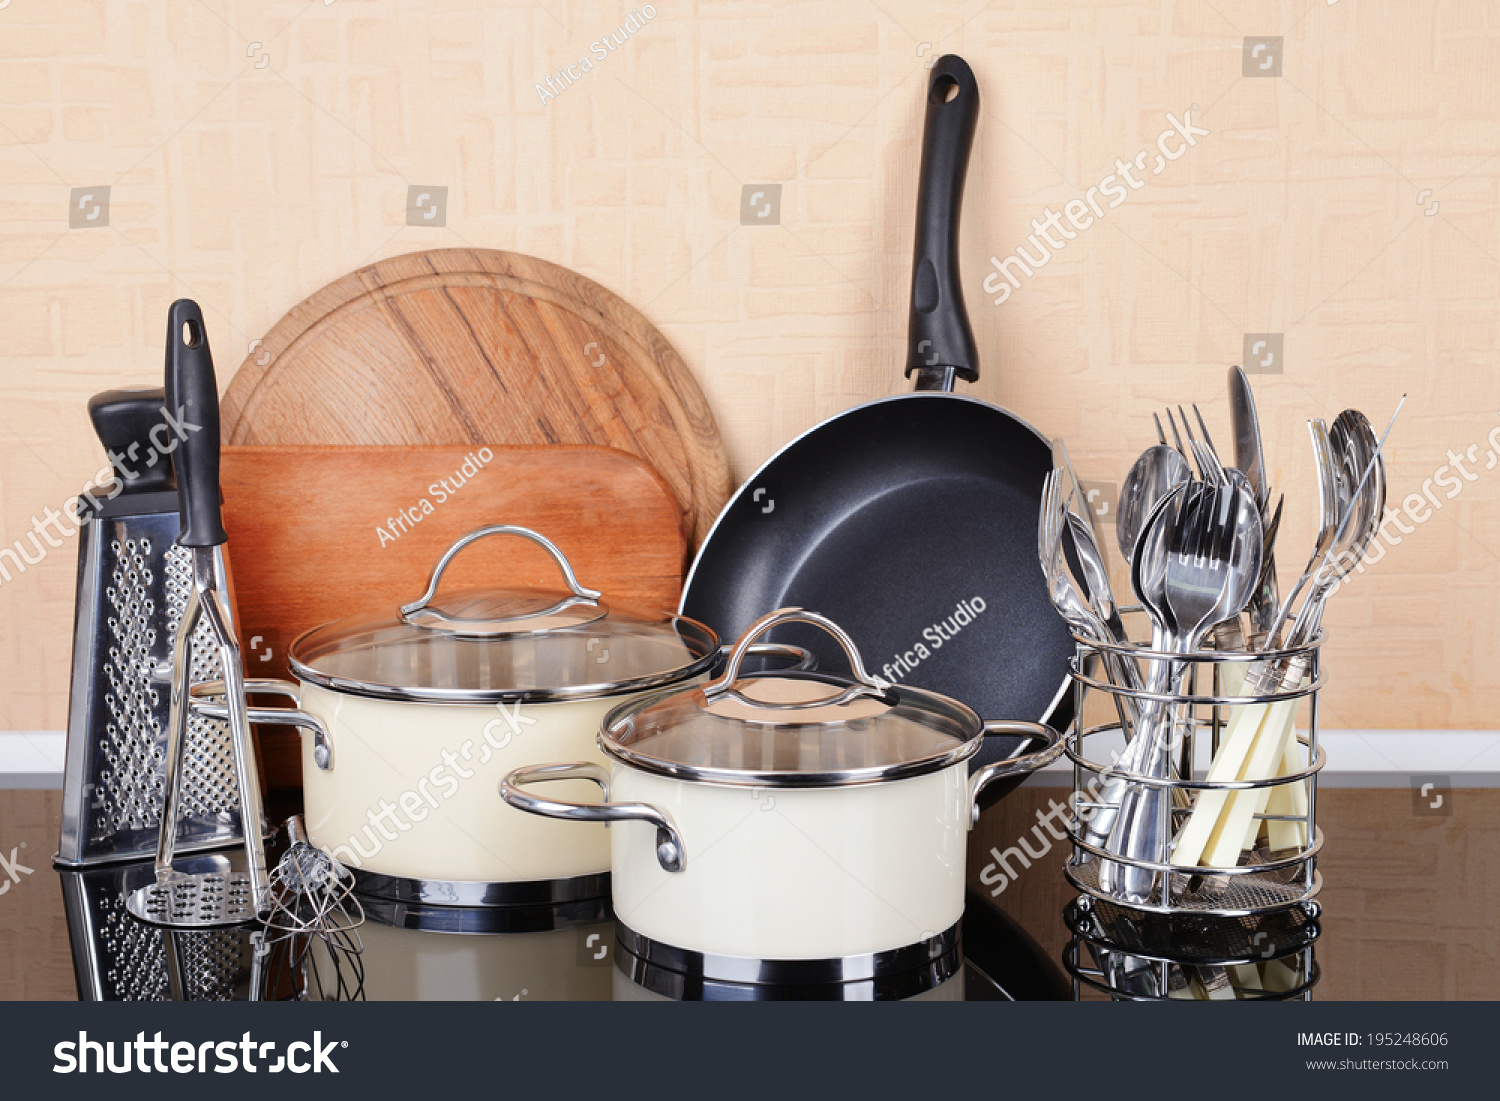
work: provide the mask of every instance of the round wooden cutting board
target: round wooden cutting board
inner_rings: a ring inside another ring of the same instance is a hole
[[[612,447],[638,455],[658,470],[681,506],[684,528],[693,547],[707,532],[731,488],[726,451],[702,392],[671,345],[638,311],[592,280],[537,258],[495,250],[453,249],[411,253],[364,267],[319,290],[286,314],[244,360],[222,399],[223,441],[235,445],[309,445],[588,444]]]

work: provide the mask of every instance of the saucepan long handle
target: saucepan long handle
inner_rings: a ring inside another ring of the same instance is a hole
[[[929,76],[920,172],[908,339],[907,378],[916,373],[918,390],[951,390],[955,376],[971,383],[978,379],[978,351],[963,301],[958,260],[958,235],[965,177],[979,110],[979,92],[973,72],[963,58],[947,54],[935,63]]]

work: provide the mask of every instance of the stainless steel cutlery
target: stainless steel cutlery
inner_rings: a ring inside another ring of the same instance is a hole
[[[1098,856],[1097,885],[1104,895],[1135,906],[1151,903],[1169,867],[1234,868],[1265,830],[1270,853],[1301,853],[1308,843],[1305,775],[1292,732],[1299,688],[1307,678],[1327,599],[1364,558],[1385,510],[1383,449],[1366,417],[1354,409],[1341,412],[1331,426],[1316,418],[1309,423],[1319,496],[1319,524],[1306,565],[1283,601],[1273,559],[1285,498],[1272,494],[1254,399],[1243,370],[1231,368],[1228,381],[1234,454],[1227,466],[1197,405],[1153,416],[1158,442],[1141,453],[1121,484],[1115,537],[1130,568],[1130,589],[1152,625],[1149,644],[1128,637],[1093,526],[1072,506],[1081,491],[1061,443],[1054,444],[1054,470],[1045,483],[1037,546],[1050,598],[1079,640],[1101,657],[1126,744],[1103,773],[1102,791],[1081,805],[1078,837]],[[1185,681],[1207,645],[1217,654],[1243,654],[1238,661],[1217,660],[1211,702],[1230,704],[1206,779],[1229,787],[1191,794],[1178,785],[1192,765],[1178,752],[1184,731],[1201,722]],[[1291,780],[1280,788],[1263,785],[1281,775]],[[1233,703],[1274,697],[1278,703]]]

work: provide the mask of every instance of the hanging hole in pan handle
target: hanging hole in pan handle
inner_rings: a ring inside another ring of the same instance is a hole
[[[422,620],[431,619],[443,620],[447,618],[439,610],[429,607],[436,594],[445,571],[459,552],[479,539],[496,535],[513,535],[528,539],[544,549],[557,565],[572,596],[551,608],[526,618],[534,618],[552,613],[568,605],[581,604],[597,606],[602,592],[584,586],[579,582],[571,565],[560,549],[544,536],[530,529],[513,525],[491,525],[468,533],[453,543],[442,556],[435,567],[426,590],[418,600],[402,606],[400,611],[403,621],[415,624]]]
[[[821,628],[836,640],[848,658],[853,678],[857,683],[834,699],[817,701],[809,704],[792,704],[778,705],[780,709],[791,710],[808,707],[835,706],[863,696],[883,697],[891,687],[890,683],[867,672],[854,641],[843,629],[825,616],[796,607],[788,607],[769,613],[758,620],[740,637],[731,651],[723,673],[718,679],[704,686],[703,696],[710,701],[731,692],[739,677],[739,672],[744,659],[753,649],[757,639],[778,626],[790,623],[801,623]]]
[[[933,82],[929,90],[929,101],[934,104],[943,104],[953,101],[959,95],[960,89],[958,81],[949,74],[940,74]]]

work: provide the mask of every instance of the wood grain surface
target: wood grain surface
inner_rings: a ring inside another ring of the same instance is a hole
[[[439,558],[457,538],[481,526],[503,523],[531,528],[556,543],[584,585],[601,590],[610,603],[670,611],[676,608],[686,544],[678,503],[657,471],[633,455],[601,447],[278,447],[224,447],[221,470],[225,528],[247,677],[287,677],[286,646],[304,630],[360,612],[395,615],[399,606],[420,597]],[[564,587],[558,568],[541,548],[518,537],[496,537],[478,541],[457,556],[445,574],[440,595],[464,587]],[[299,735],[282,727],[259,729],[265,787],[273,791],[300,788]]]
[[[247,445],[597,444],[637,454],[655,466],[672,489],[694,544],[712,522],[730,489],[728,460],[714,418],[698,386],[672,346],[638,311],[595,282],[558,265],[515,253],[481,249],[446,249],[405,254],[357,270],[319,290],[289,311],[245,358],[223,398],[224,442]]]

